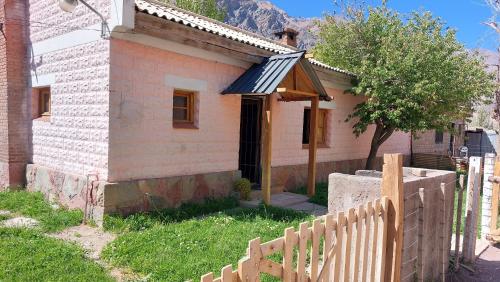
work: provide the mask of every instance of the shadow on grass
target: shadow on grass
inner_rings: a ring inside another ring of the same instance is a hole
[[[320,183],[316,184],[316,194],[308,200],[309,202],[327,207],[328,205],[328,183]],[[294,192],[300,194],[307,195],[307,186],[303,186],[298,189],[292,192]]]
[[[218,213],[219,214],[230,216],[236,220],[249,221],[258,217],[283,222],[291,222],[297,220],[306,220],[310,217],[305,213],[276,207],[261,205],[257,208],[249,209],[239,208],[239,201],[235,198],[229,197],[221,199],[208,199],[203,203],[188,203],[182,204],[178,209],[165,209],[144,213],[133,214],[124,218],[118,215],[105,216],[104,225],[105,230],[117,232],[146,230],[155,226],[181,222],[195,218],[199,218]]]

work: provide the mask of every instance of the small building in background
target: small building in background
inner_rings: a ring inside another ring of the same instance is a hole
[[[417,167],[433,169],[441,169],[446,170],[453,169],[455,165],[455,159],[460,157],[459,148],[465,144],[465,123],[462,121],[457,121],[450,126],[454,130],[446,131],[431,130],[417,133],[412,139],[411,150],[411,154],[412,166]]]

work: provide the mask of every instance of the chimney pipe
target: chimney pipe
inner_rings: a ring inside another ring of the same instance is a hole
[[[285,28],[281,31],[279,31],[274,33],[277,37],[281,43],[294,47],[297,47],[297,38],[299,34],[299,32],[291,28]]]

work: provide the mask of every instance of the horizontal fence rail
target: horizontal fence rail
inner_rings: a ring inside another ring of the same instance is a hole
[[[222,269],[220,278],[214,279],[214,273],[209,273],[201,277],[201,282],[235,282],[260,281],[261,276],[265,274],[278,278],[283,281],[384,281],[388,224],[388,208],[390,201],[388,197],[384,197],[360,206],[356,209],[350,209],[347,213],[341,212],[336,216],[330,215],[314,220],[311,225],[307,222],[302,223],[297,231],[293,228],[287,228],[284,232],[284,236],[262,244],[259,237],[250,241],[246,256],[239,261],[237,269],[235,271],[230,264]]]

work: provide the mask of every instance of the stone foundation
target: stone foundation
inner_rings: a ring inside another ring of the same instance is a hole
[[[307,185],[308,169],[308,164],[301,164],[299,165],[292,165],[288,166],[272,167],[272,187],[283,187],[283,190],[288,191],[293,191],[302,186]],[[317,163],[317,168],[316,183],[327,183],[329,175],[334,172],[348,174],[355,174],[356,170],[364,169],[366,163],[366,159],[359,159],[355,160],[348,160],[336,161]],[[380,170],[382,169],[383,161],[382,157],[377,158],[375,168]],[[404,161],[405,165],[409,165],[409,156],[405,156]]]
[[[142,180],[136,180],[113,183],[96,180],[93,176],[89,176],[89,185],[87,185],[87,177],[62,173],[39,165],[29,164],[26,171],[27,187],[28,191],[41,191],[50,201],[56,201],[72,209],[78,208],[84,210],[87,205],[88,217],[100,223],[104,214],[117,214],[126,215],[137,212],[168,208],[175,208],[186,202],[201,202],[208,198],[219,198],[229,196],[233,189],[233,182],[242,176],[239,171],[220,172],[187,176],[180,176]]]
[[[104,192],[108,183],[104,181],[99,181],[94,178],[89,178],[90,185],[87,185],[87,177],[64,173],[45,167],[33,164],[28,164],[26,170],[27,190],[34,192],[41,192],[46,196],[49,201],[55,201],[71,209],[80,209],[84,210],[87,204],[87,212],[88,216],[97,222],[101,222],[104,214]]]
[[[208,198],[220,198],[229,196],[232,193],[234,181],[241,177],[240,171],[230,171],[226,172],[221,172],[184,176],[178,176],[154,179],[138,180],[107,184],[104,193],[104,207],[105,213],[116,213],[125,215],[141,211],[148,211],[158,209],[179,207],[182,203],[191,202],[201,202]]]

